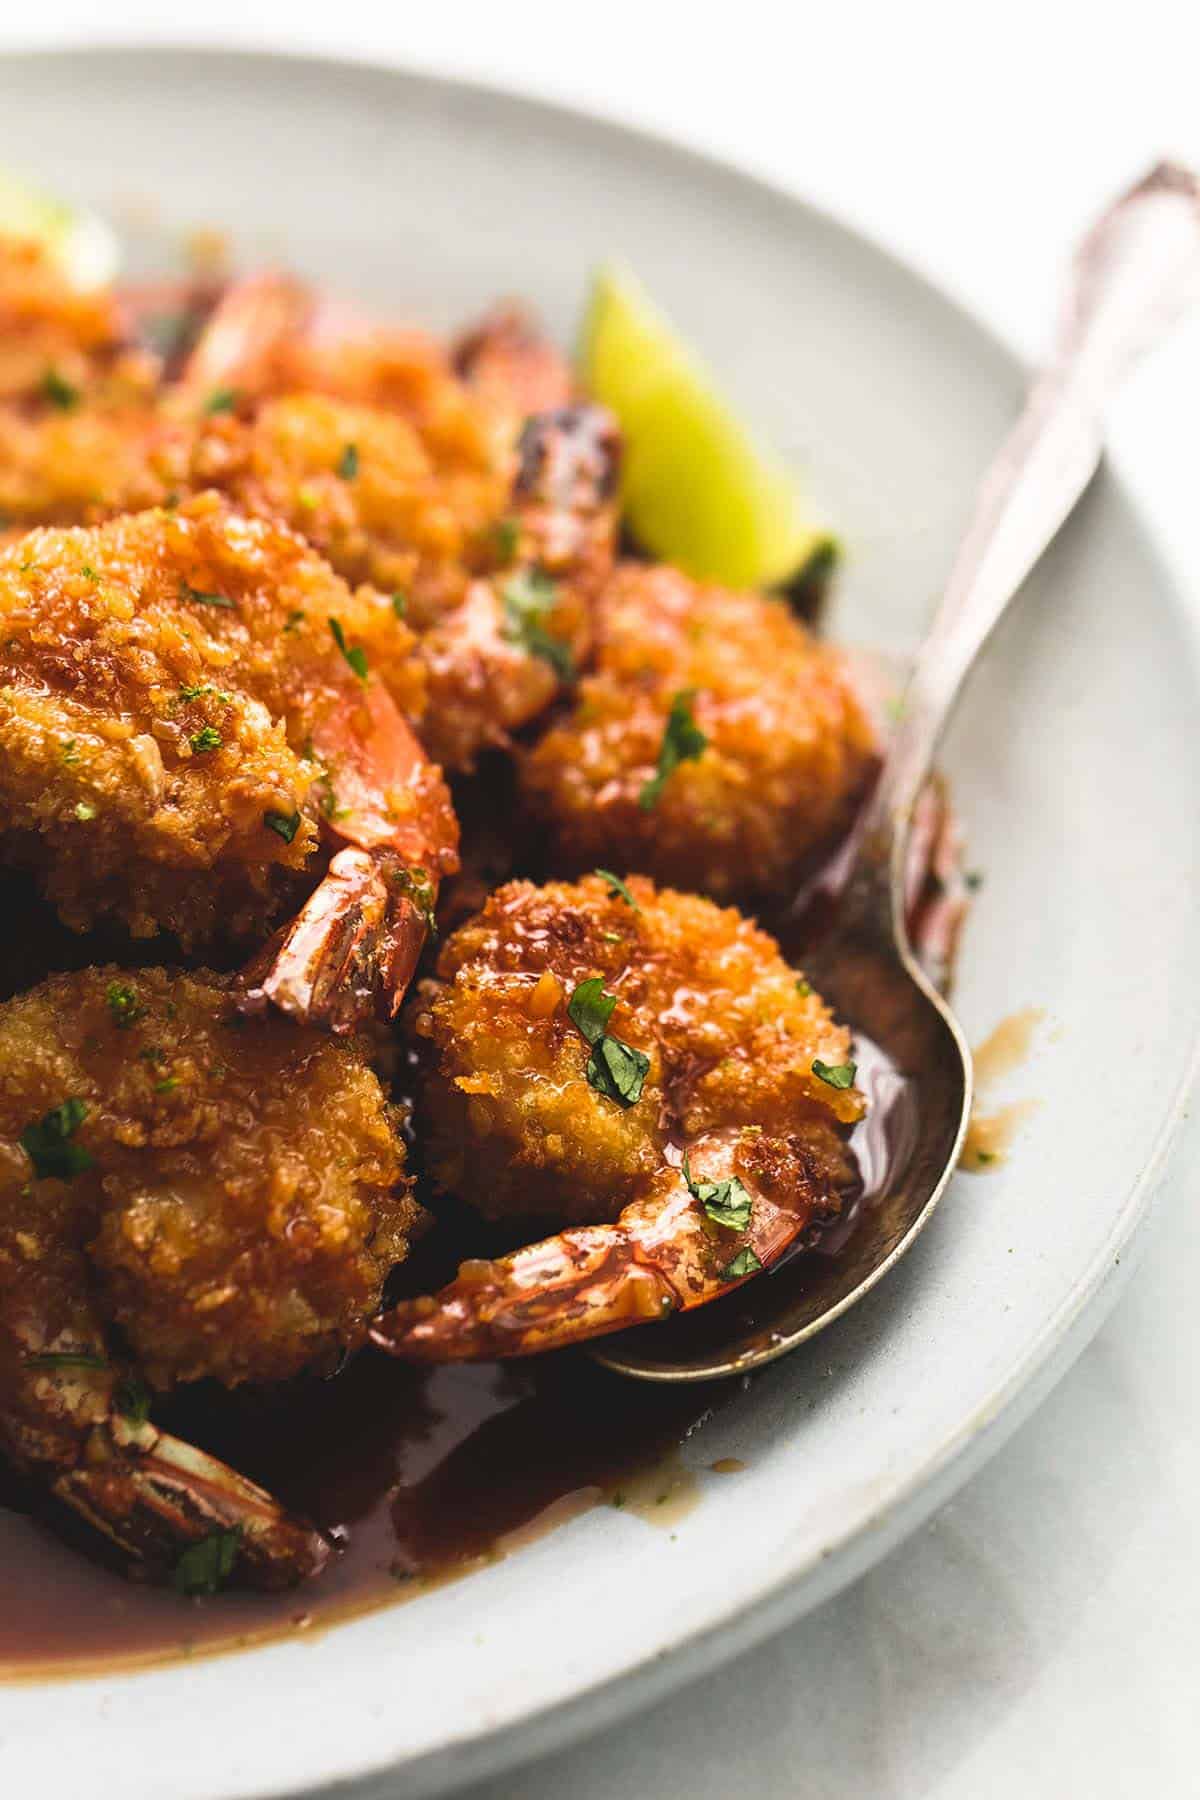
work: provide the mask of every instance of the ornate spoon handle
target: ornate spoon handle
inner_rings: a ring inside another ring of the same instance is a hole
[[[982,483],[975,511],[932,625],[912,673],[896,738],[864,820],[857,885],[893,902],[911,810],[929,771],[937,741],[973,660],[1006,608],[1077,502],[1099,463],[1103,445],[1104,411],[1119,383],[1200,295],[1200,180],[1184,168],[1162,163],[1111,206],[1094,225],[1076,253],[1055,349],[1046,369],[1033,381],[1023,412]],[[886,883],[868,878],[871,864],[876,875],[888,874]]]

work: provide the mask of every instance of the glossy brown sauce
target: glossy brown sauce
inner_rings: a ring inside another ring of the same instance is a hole
[[[63,1674],[224,1650],[323,1627],[470,1572],[596,1504],[612,1504],[667,1528],[698,1503],[701,1485],[678,1454],[681,1443],[738,1395],[739,1382],[652,1386],[613,1374],[579,1350],[510,1363],[413,1368],[366,1351],[330,1380],[304,1380],[268,1395],[201,1384],[155,1405],[155,1422],[225,1459],[336,1536],[340,1552],[312,1585],[279,1596],[233,1591],[203,1601],[126,1579],[71,1516],[46,1514],[42,1499],[0,1467],[0,1679]],[[870,1110],[851,1138],[861,1178],[838,1224],[780,1269],[687,1318],[702,1333],[706,1312],[719,1331],[732,1306],[752,1318],[755,1292],[765,1281],[816,1282],[913,1150],[918,1122],[907,1084],[876,1046],[859,1038],[855,1051]],[[0,946],[0,996],[27,986],[45,970],[90,962],[167,960],[161,940],[152,947],[79,938],[57,926],[26,894],[3,896],[34,924]],[[437,1203],[442,1224],[399,1271],[396,1293],[424,1293],[446,1281],[464,1256],[497,1254],[521,1238],[502,1240],[469,1212]],[[804,927],[792,927],[784,947],[798,961]],[[723,1475],[742,1467],[735,1458],[710,1464]],[[503,876],[488,868],[485,886]]]
[[[996,1108],[983,1109],[979,1100],[994,1085],[1018,1069],[1029,1055],[1036,1031],[1045,1016],[1041,1008],[1029,1007],[1004,1018],[973,1052],[976,1096],[960,1160],[963,1170],[982,1174],[1004,1165],[1021,1124],[1041,1105],[1036,1097],[1018,1099]]]

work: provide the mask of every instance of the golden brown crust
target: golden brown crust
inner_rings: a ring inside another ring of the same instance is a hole
[[[874,739],[836,652],[812,639],[782,601],[695,584],[670,567],[627,564],[618,569],[598,601],[596,670],[582,680],[576,707],[565,721],[551,728],[522,762],[522,785],[528,807],[552,840],[552,860],[571,869],[620,864],[721,899],[784,895],[806,861],[843,826],[874,765]],[[685,761],[670,775],[651,809],[638,802],[653,776],[673,700],[682,692],[692,693],[692,716],[709,742],[699,759]]]
[[[402,1142],[361,1040],[331,1038],[275,1018],[239,1019],[226,978],[110,967],[56,976],[0,1008],[0,1294],[6,1318],[17,1309],[43,1314],[43,1342],[78,1316],[90,1289],[105,1317],[119,1326],[153,1387],[207,1375],[226,1383],[281,1380],[360,1342],[389,1268],[404,1257],[420,1211],[404,1178]],[[69,1180],[35,1179],[20,1134],[70,1098],[88,1109],[69,1141],[87,1151],[93,1166]]]
[[[81,929],[102,913],[115,913],[137,935],[168,928],[186,943],[259,934],[276,915],[316,848],[321,808],[336,816],[338,769],[317,756],[331,734],[345,736],[366,705],[367,692],[334,643],[329,620],[337,618],[349,646],[365,649],[372,672],[420,711],[421,682],[410,633],[375,593],[351,591],[301,539],[269,522],[239,517],[210,494],[173,510],[126,516],[93,530],[37,531],[0,554],[0,819],[6,855],[39,871],[65,920]],[[416,799],[434,843],[453,833],[445,790],[432,768]],[[301,816],[290,841],[267,823]]]
[[[716,1133],[747,1134],[745,1153],[769,1184],[800,1159],[847,1178],[841,1133],[863,1110],[857,1090],[834,1090],[812,1074],[813,1060],[839,1065],[849,1060],[849,1037],[816,994],[802,992],[774,941],[735,911],[631,877],[632,908],[596,876],[575,884],[514,882],[494,893],[478,917],[455,932],[442,949],[437,982],[426,985],[410,1011],[413,1028],[434,1055],[424,1094],[428,1163],[438,1183],[491,1215],[541,1214],[576,1221],[612,1219],[665,1164],[665,1147]],[[595,975],[618,1000],[607,1029],[650,1058],[642,1098],[627,1110],[595,1091],[584,1077],[589,1049],[566,1011],[576,986]]]

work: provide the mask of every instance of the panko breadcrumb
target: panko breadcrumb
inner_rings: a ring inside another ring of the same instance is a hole
[[[850,1060],[850,1037],[765,934],[737,912],[630,876],[631,904],[603,878],[594,875],[576,884],[512,882],[492,895],[478,917],[458,929],[443,947],[436,974],[412,1003],[410,1021],[430,1060],[421,1099],[426,1163],[438,1185],[494,1217],[537,1215],[576,1222],[612,1220],[664,1166],[667,1149],[718,1132],[738,1135],[738,1163],[767,1192],[805,1183],[819,1191],[828,1217],[851,1177],[844,1132],[862,1113],[864,1101],[855,1087],[834,1088],[814,1074],[814,1062],[844,1066]],[[596,976],[617,1002],[605,1029],[649,1059],[640,1099],[626,1108],[595,1090],[585,1076],[589,1047],[567,1010],[576,988]]]
[[[582,680],[573,712],[549,729],[522,761],[525,804],[548,841],[548,859],[555,867],[626,866],[723,900],[785,895],[808,860],[844,827],[876,764],[873,734],[836,651],[815,641],[781,600],[696,584],[671,567],[624,564],[599,597],[595,669]],[[679,703],[703,736],[704,742],[653,788],[674,704]]]
[[[153,1388],[206,1376],[228,1383],[283,1380],[359,1344],[390,1267],[403,1259],[422,1211],[410,1194],[396,1122],[360,1040],[331,1038],[275,1017],[246,1021],[236,1013],[230,981],[210,974],[107,967],[57,975],[0,1007],[0,1312],[27,1307],[64,1327],[88,1297],[124,1336]],[[39,1175],[21,1141],[70,1107],[60,1138],[82,1162],[68,1179]]]
[[[267,521],[238,516],[209,494],[172,509],[125,516],[92,530],[37,531],[0,553],[0,855],[35,871],[65,921],[80,930],[108,913],[140,937],[168,929],[188,947],[221,936],[236,939],[258,936],[280,911],[316,850],[321,813],[335,820],[346,798],[338,783],[358,778],[313,748],[313,736],[341,717],[349,756],[369,695],[349,650],[419,715],[423,691],[411,633],[376,593],[350,590],[299,537]],[[456,833],[440,774],[430,765],[396,801],[426,820],[428,843],[453,842]]]

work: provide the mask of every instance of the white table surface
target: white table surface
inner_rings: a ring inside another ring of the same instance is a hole
[[[1200,1149],[1200,1122],[1186,1135],[1135,1280],[1106,1325],[1041,1410],[937,1518],[857,1585],[729,1669],[590,1742],[470,1791],[470,1800],[623,1800],[634,1795],[815,1800],[1053,1800],[1193,1797],[1200,1792],[1200,1586],[1196,1550],[1200,1455],[1195,1377],[1200,1373],[1200,1223],[1191,1202]],[[0,13],[0,46],[146,40],[270,45],[392,60],[522,88],[638,122],[720,153],[816,199],[904,253],[1032,353],[1044,338],[1064,246],[1098,203],[1163,151],[1200,163],[1200,20],[1187,0],[1141,0],[1138,5],[1016,0],[992,9],[945,0],[685,7],[666,0],[607,0],[600,6],[522,0],[429,7],[208,0],[202,9],[131,0],[106,16],[78,0],[46,0],[36,9]],[[1193,527],[1200,474],[1200,323],[1149,368],[1117,418],[1116,455],[1200,605],[1200,535]]]

